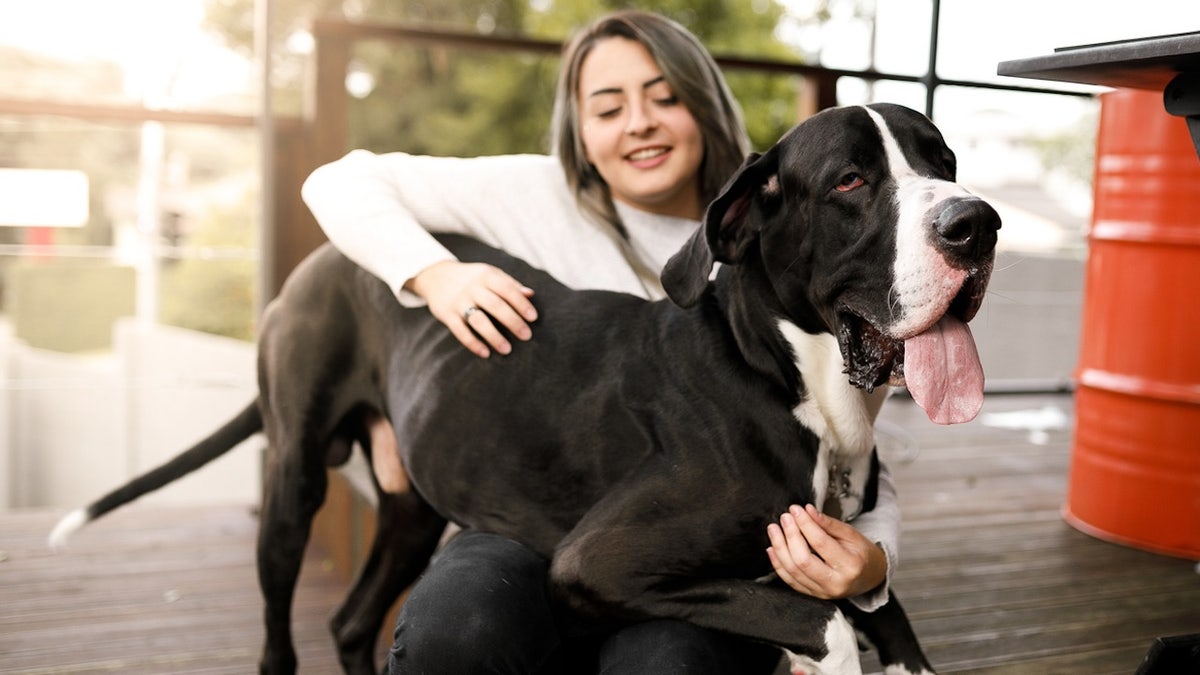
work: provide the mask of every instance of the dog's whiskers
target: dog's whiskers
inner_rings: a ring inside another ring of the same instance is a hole
[[[890,322],[895,322],[900,319],[902,312],[902,308],[900,304],[899,295],[896,288],[897,284],[894,280],[888,292],[888,318]]]
[[[985,292],[985,296],[993,298],[998,298],[1011,303],[1016,303],[1017,301],[1016,296],[1000,292],[990,289]]]
[[[1022,257],[1012,260],[1009,264],[1002,267],[998,267],[993,270],[993,274],[996,272],[1001,272],[1006,271],[1015,267],[1027,261],[1029,258]]]

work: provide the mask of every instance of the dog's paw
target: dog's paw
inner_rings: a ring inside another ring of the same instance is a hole
[[[827,655],[818,661],[809,657],[795,654],[786,650],[792,675],[861,675],[862,671],[859,659],[857,636],[851,624],[840,611],[835,613],[824,630]]]

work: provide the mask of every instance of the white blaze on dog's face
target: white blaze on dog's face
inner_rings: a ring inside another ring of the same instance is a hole
[[[918,174],[910,165],[883,117],[868,107],[867,111],[879,128],[886,156],[896,188],[897,219],[896,226],[896,254],[893,266],[895,304],[898,311],[886,332],[894,338],[903,340],[926,329],[943,315],[967,278],[967,270],[952,266],[941,251],[932,245],[928,234],[931,215],[949,199],[975,199],[972,195],[955,182]]]
[[[868,107],[867,111],[879,129],[895,187],[896,221],[896,254],[893,268],[895,311],[888,322],[878,327],[887,337],[904,341],[903,381],[916,401],[936,423],[948,424],[968,421],[977,415],[983,403],[983,370],[967,323],[977,310],[990,275],[999,220],[994,210],[953,181],[953,175],[943,176],[915,171],[906,153],[914,151],[910,144],[903,147],[882,114]]]

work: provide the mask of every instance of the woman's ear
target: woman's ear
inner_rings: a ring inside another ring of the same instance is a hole
[[[752,153],[709,206],[701,225],[679,252],[668,261],[660,278],[668,296],[681,307],[693,306],[700,298],[707,285],[714,263],[737,264],[750,244],[756,240],[758,229],[749,220],[755,198],[778,196],[777,154],[773,149],[762,155]]]

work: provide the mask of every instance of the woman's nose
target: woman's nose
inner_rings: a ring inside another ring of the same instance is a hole
[[[649,107],[643,104],[630,105],[630,113],[625,132],[630,135],[642,135],[655,128],[657,124],[652,112]]]

